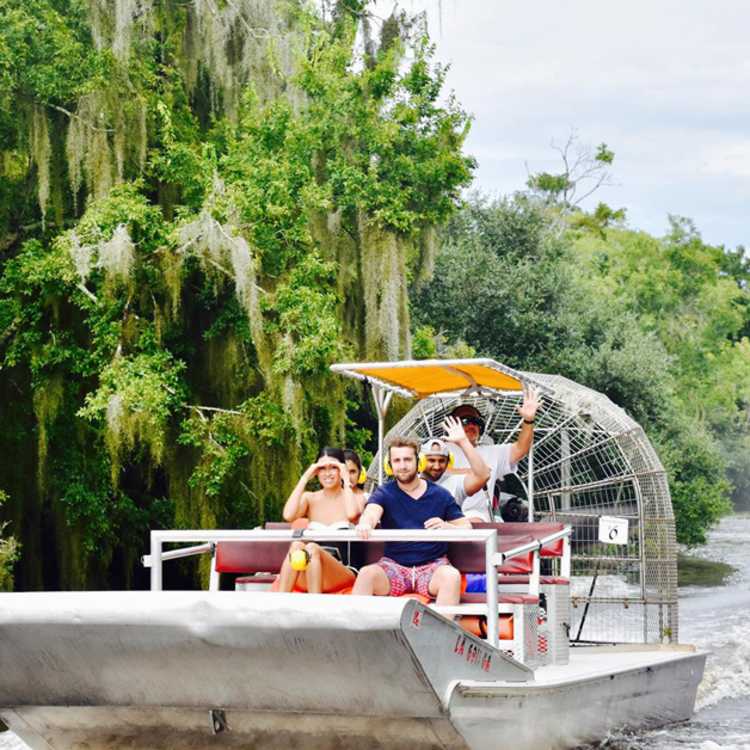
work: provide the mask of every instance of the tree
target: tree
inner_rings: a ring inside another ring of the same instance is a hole
[[[746,454],[737,453],[747,444],[748,341],[735,339],[746,323],[745,290],[724,272],[724,251],[704,245],[688,222],[673,220],[671,235],[661,240],[642,233],[613,228],[605,233],[579,225],[560,235],[557,217],[529,196],[518,195],[491,203],[474,196],[451,221],[442,236],[433,278],[413,292],[413,318],[418,325],[430,326],[450,341],[464,341],[481,355],[494,357],[520,369],[560,373],[607,395],[642,424],[659,451],[670,478],[679,540],[692,545],[704,541],[706,529],[730,508],[728,472],[747,471]]]
[[[360,398],[329,373],[329,363],[344,356],[395,357],[410,354],[407,278],[430,259],[432,228],[450,215],[473,164],[461,151],[469,120],[454,102],[440,103],[444,70],[432,63],[428,39],[393,17],[388,35],[365,53],[356,43],[366,4],[340,0],[325,19],[293,0],[274,3],[109,4],[74,0],[0,0],[0,145],[3,149],[0,300],[0,390],[5,404],[0,479],[12,497],[6,509],[24,545],[16,582],[21,588],[132,585],[149,526],[174,525],[193,527],[250,526],[276,516],[286,493],[321,444],[345,441],[346,407]]]
[[[18,546],[14,537],[3,538],[1,535],[0,538],[0,591],[10,591],[13,587],[13,581],[12,568],[18,556]],[[0,491],[0,506],[7,500],[7,496],[4,492]],[[6,528],[7,524],[4,523],[0,525],[0,535],[4,532]]]
[[[572,211],[601,187],[613,184],[610,169],[614,161],[615,154],[605,143],[601,143],[594,149],[580,142],[576,132],[572,131],[562,146],[553,141],[551,147],[559,154],[563,167],[562,171],[557,173],[541,172],[529,174],[526,185],[531,195],[539,197],[544,204],[558,207],[565,211]]]

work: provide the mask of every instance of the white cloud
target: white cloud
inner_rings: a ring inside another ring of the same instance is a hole
[[[452,63],[448,83],[465,109],[476,116],[466,149],[479,159],[476,186],[490,193],[507,192],[522,188],[526,178],[525,160],[533,171],[557,168],[549,140],[563,141],[573,127],[588,144],[607,142],[616,154],[614,176],[619,185],[602,192],[597,198],[628,209],[631,225],[658,233],[665,231],[667,212],[691,216],[708,241],[729,245],[750,244],[750,230],[746,218],[750,188],[750,56],[747,43],[750,7],[746,0],[639,0],[618,4],[584,0],[517,2],[494,0],[402,0],[398,6],[412,11],[426,9],[439,60]],[[383,16],[393,8],[393,1],[377,4]],[[442,6],[442,34],[437,14]]]

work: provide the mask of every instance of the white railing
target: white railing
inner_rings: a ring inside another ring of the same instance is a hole
[[[293,541],[301,538],[310,541],[344,541],[367,542],[350,530],[315,530],[305,529],[301,532],[289,529],[257,530],[159,530],[151,532],[150,554],[142,557],[142,564],[151,569],[151,591],[162,591],[162,563],[167,560],[202,554],[213,554],[216,543],[243,541],[266,542]],[[485,545],[485,570],[488,582],[497,579],[497,568],[513,557],[533,552],[533,569],[530,578],[529,594],[539,594],[539,551],[545,546],[562,538],[566,539],[561,567],[561,574],[570,575],[570,552],[569,537],[572,531],[569,527],[540,539],[536,539],[503,552],[497,552],[497,529],[386,530],[375,530],[370,532],[369,539],[375,542],[474,542],[483,541]],[[486,585],[487,641],[497,649],[499,646],[498,621],[498,586]],[[194,546],[165,551],[162,546],[166,543],[190,543]],[[454,614],[453,607],[435,609],[446,614]]]

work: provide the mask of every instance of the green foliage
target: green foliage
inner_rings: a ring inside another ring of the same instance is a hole
[[[19,549],[16,541],[13,537],[7,538],[0,537],[0,592],[5,591],[11,591],[13,587],[13,581],[12,568],[19,555]],[[7,494],[0,489],[0,507],[7,499]],[[5,529],[7,524],[0,524],[0,535]]]
[[[546,172],[541,172],[530,176],[527,181],[527,186],[531,191],[539,193],[546,196],[549,202],[555,202],[575,185],[566,174],[553,174]]]
[[[106,53],[100,53],[90,47],[87,37],[89,33],[83,3],[55,3],[48,0],[3,0],[0,4],[0,14],[3,19],[3,30],[0,39],[0,97],[11,98],[20,94],[28,99],[61,104],[68,102],[91,86],[94,81],[101,81],[111,69],[111,61]]]
[[[748,324],[747,270],[743,257],[706,245],[688,220],[672,218],[669,236],[660,239],[612,225],[623,217],[614,217],[609,209],[571,216],[571,230],[561,235],[557,216],[537,201],[522,195],[492,203],[474,197],[446,228],[432,281],[416,290],[412,296],[420,356],[437,356],[435,329],[454,341],[466,340],[481,355],[492,356],[521,369],[561,373],[606,394],[640,421],[655,444],[669,474],[679,539],[689,545],[703,542],[706,530],[728,509],[733,482],[737,501],[750,487],[750,468],[746,459],[750,428],[748,409],[750,402],[750,342],[743,334]]]
[[[323,374],[330,363],[342,359],[344,355],[344,348],[341,336],[341,325],[337,315],[339,300],[335,287],[335,264],[324,262],[314,255],[310,255],[292,271],[287,283],[280,285],[264,307],[267,312],[267,330],[278,334],[282,342],[276,350],[273,368],[276,373],[282,376],[290,375],[299,380]]]
[[[594,210],[589,213],[581,211],[574,214],[570,217],[570,226],[575,229],[581,229],[598,234],[601,238],[606,238],[606,229],[614,225],[620,225],[624,223],[626,216],[626,210],[622,208],[615,210],[603,202],[599,202]]]
[[[448,226],[431,282],[417,290],[413,298],[416,324],[429,325],[454,341],[463,340],[475,348],[479,356],[492,354],[512,365],[538,363],[534,366],[548,366],[548,356],[557,349],[565,331],[560,307],[571,284],[564,264],[559,262],[561,247],[559,240],[548,230],[544,213],[531,202],[522,197],[503,200],[491,205],[480,199],[472,202]]]
[[[731,511],[729,496],[731,486],[726,477],[726,465],[719,448],[711,434],[700,425],[680,414],[676,414],[668,423],[652,431],[657,451],[670,476],[670,488],[679,541],[688,545],[704,544],[706,540],[706,532],[722,516]]]
[[[169,352],[158,351],[148,354],[141,354],[131,357],[116,356],[101,372],[99,389],[86,395],[84,404],[77,416],[106,425],[106,437],[111,456],[114,485],[118,483],[117,471],[120,465],[120,460],[140,444],[147,447],[150,455],[157,464],[161,462],[167,441],[167,432],[171,417],[181,408],[184,401],[185,391],[181,378],[186,364],[175,360]]]
[[[442,333],[436,333],[432,326],[422,325],[417,328],[413,335],[412,345],[413,349],[413,359],[420,359],[443,358],[449,359],[468,358],[475,356],[475,349],[461,340],[454,342],[449,341]]]
[[[718,473],[704,470],[710,484],[726,499],[727,493],[726,479],[730,477],[736,488],[734,498],[738,502],[747,492],[749,472],[745,448],[750,427],[747,406],[750,402],[750,372],[747,366],[750,343],[746,336],[750,295],[742,280],[742,265],[736,255],[704,243],[691,221],[670,216],[670,232],[664,239],[656,239],[638,232],[609,231],[606,243],[593,237],[581,238],[576,242],[576,252],[587,265],[593,258],[599,272],[589,277],[594,289],[609,295],[639,318],[641,328],[656,336],[670,357],[670,373],[674,381],[675,410],[685,413],[693,434],[706,434],[706,451],[713,452],[722,468]],[[715,509],[712,521],[726,505],[716,501],[708,504]],[[729,267],[740,278],[733,278],[726,272]]]
[[[363,3],[339,3],[331,23],[295,1],[270,3],[185,4],[89,3],[78,0],[0,0],[0,198],[0,389],[14,396],[13,419],[0,434],[0,445],[32,458],[39,481],[21,497],[13,488],[9,518],[33,512],[41,520],[51,562],[20,558],[20,585],[41,585],[43,570],[59,569],[61,586],[109,585],[108,573],[129,586],[148,525],[214,526],[258,523],[275,516],[301,470],[322,444],[347,442],[364,451],[370,432],[352,429],[345,386],[328,371],[332,360],[391,352],[409,354],[407,283],[429,259],[433,227],[450,215],[474,163],[460,152],[469,119],[453,100],[440,96],[446,70],[431,63],[432,48],[404,15],[388,19],[379,44],[356,47],[357,27],[367,20]],[[23,485],[23,464],[10,462],[0,469],[2,486]]]
[[[529,193],[545,205],[563,214],[574,212],[584,199],[596,192],[601,186],[610,184],[610,168],[614,161],[615,153],[602,142],[594,150],[579,141],[577,134],[573,130],[563,146],[557,145],[553,140],[552,147],[559,154],[562,164],[562,172],[557,173],[543,172],[529,174],[526,184]],[[601,202],[589,219],[596,225],[604,221],[621,220],[624,216],[624,209],[613,211]],[[578,216],[578,221],[585,219],[585,215]]]

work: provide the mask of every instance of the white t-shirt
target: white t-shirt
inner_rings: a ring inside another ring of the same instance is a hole
[[[467,497],[464,485],[465,475],[449,474],[446,471],[436,483],[448,491],[454,498],[460,507]]]
[[[488,490],[483,489],[473,495],[467,497],[461,506],[464,515],[490,521],[490,513],[492,493],[496,480],[516,471],[517,464],[511,463],[510,457],[512,444],[507,443],[499,445],[489,444],[479,444],[476,449],[490,469],[490,477],[487,486]],[[454,468],[469,468],[470,464],[462,450],[457,445],[451,445],[451,450],[454,456]],[[465,476],[456,474],[448,476],[459,477],[462,481]]]

